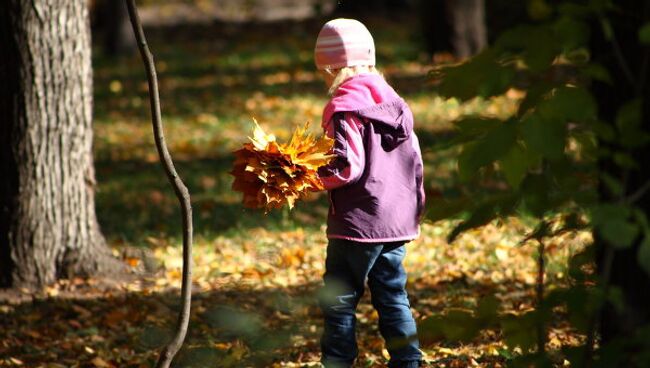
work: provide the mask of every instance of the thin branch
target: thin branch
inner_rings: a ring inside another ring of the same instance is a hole
[[[183,265],[181,295],[182,305],[179,314],[174,337],[163,349],[155,368],[168,368],[176,353],[180,350],[186,335],[189,322],[191,301],[191,283],[192,265],[191,258],[193,229],[192,224],[192,214],[190,196],[187,188],[176,172],[171,156],[167,148],[163,132],[160,105],[158,84],[153,56],[149,50],[134,0],[126,0],[130,19],[145,68],[148,81],[153,130],[156,145],[161,163],[181,205],[183,234]]]
[[[613,48],[614,54],[621,69],[625,77],[630,84],[636,88],[637,86],[635,78],[623,54],[615,34],[613,34],[613,30],[611,30],[612,34],[610,40]],[[607,27],[607,20],[601,17],[601,24],[603,28]],[[608,32],[604,31],[605,35]]]
[[[589,318],[589,328],[587,334],[584,367],[589,368],[593,367],[593,358],[596,333],[599,327],[599,318],[603,310],[604,304],[609,292],[611,272],[614,258],[614,250],[612,246],[608,245],[605,250],[604,263],[604,267],[602,275],[603,291],[604,298],[603,303]]]
[[[626,198],[625,202],[629,204],[632,204],[636,202],[642,198],[650,188],[650,180],[648,180],[635,192]]]
[[[545,245],[541,238],[538,238],[538,270],[536,290],[537,302],[537,310],[541,312],[544,299],[544,286],[545,264],[544,254],[545,252]],[[546,332],[544,320],[539,318],[537,329],[537,353],[540,355],[545,354]]]

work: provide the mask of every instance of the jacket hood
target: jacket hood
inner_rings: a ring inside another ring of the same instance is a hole
[[[353,112],[362,117],[365,121],[373,123],[376,132],[380,134],[382,147],[386,150],[392,150],[410,137],[413,129],[413,116],[407,104],[381,76],[374,74],[361,74],[346,80],[336,91],[328,104],[324,107],[322,126],[326,131],[333,115],[338,112]]]

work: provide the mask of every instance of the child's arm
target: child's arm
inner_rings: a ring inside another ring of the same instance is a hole
[[[337,113],[332,116],[330,124],[332,128],[327,132],[334,140],[333,152],[336,156],[330,163],[319,168],[318,171],[319,176],[326,190],[331,190],[354,182],[359,179],[364,170],[365,162],[365,151],[363,145],[363,141],[359,123],[352,113]]]

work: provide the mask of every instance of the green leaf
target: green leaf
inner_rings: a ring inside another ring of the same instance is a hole
[[[588,43],[590,31],[589,26],[584,22],[577,20],[573,17],[563,16],[552,25],[554,32],[557,38],[556,42],[560,42],[565,52],[568,51],[583,47]]]
[[[631,214],[631,208],[625,205],[609,203],[605,203],[594,207],[591,211],[591,222],[594,227],[597,227],[602,225],[613,219],[619,218],[620,219],[624,219],[628,218]]]
[[[583,122],[595,119],[597,115],[597,105],[592,95],[584,88],[563,86],[554,90],[547,100],[542,101],[539,106],[539,113],[544,119],[551,120],[558,120],[564,122]]]
[[[486,205],[480,206],[471,213],[470,217],[466,220],[457,225],[450,233],[447,238],[447,242],[451,243],[462,233],[467,230],[481,226],[486,224],[490,222],[496,215],[496,211],[495,207],[491,203]]]
[[[616,116],[615,123],[619,131],[623,131],[634,128],[638,128],[642,122],[642,100],[639,98],[637,98],[632,100],[625,103],[618,111]]]
[[[650,45],[650,22],[646,22],[639,30],[638,34],[639,40],[642,44]]]
[[[468,198],[464,197],[463,198],[453,199],[427,200],[426,219],[433,221],[437,221],[450,218],[471,209],[474,202]]]
[[[606,142],[611,142],[616,138],[616,133],[613,127],[609,124],[598,120],[595,120],[590,123],[592,129],[600,139]]]
[[[535,175],[528,175],[521,185],[520,191],[523,195],[523,209],[529,211],[531,215],[538,217],[542,216],[549,210],[553,208],[552,204],[549,200],[549,184],[547,178],[543,175],[537,174]]]
[[[583,266],[593,263],[595,258],[595,246],[592,245],[587,247],[583,250],[573,255],[569,260],[569,276],[579,283],[584,282],[587,275],[584,271]]]
[[[499,55],[514,55],[522,58],[527,67],[534,72],[540,72],[548,68],[557,55],[560,53],[560,45],[555,39],[554,33],[550,27],[542,25],[523,25],[504,31],[496,40],[493,48]]]
[[[553,10],[545,0],[529,0],[527,6],[528,15],[529,15],[531,19],[536,20],[540,20],[548,18],[552,14]]]
[[[642,129],[642,102],[640,98],[637,98],[626,103],[620,108],[617,114],[615,122],[619,132],[621,145],[627,148],[635,148],[643,146],[650,141],[650,135]]]
[[[476,316],[483,322],[488,324],[496,320],[501,303],[501,302],[497,297],[493,295],[489,295],[480,299],[477,305],[476,312]]]
[[[515,347],[519,346],[522,350],[526,351],[534,346],[537,340],[536,332],[536,328],[535,312],[529,312],[518,316],[511,315],[504,317],[502,321],[502,329],[505,336],[505,341],[509,347]]]
[[[613,155],[613,159],[616,164],[620,167],[626,169],[635,170],[639,169],[639,165],[637,161],[630,155],[624,152],[615,152]]]
[[[488,165],[506,155],[514,144],[516,139],[516,130],[515,125],[509,122],[505,122],[486,133],[484,137],[480,138],[476,141],[466,145],[459,157],[458,162],[460,179],[466,181],[473,177],[481,167]]]
[[[619,287],[613,285],[608,289],[607,299],[614,307],[619,313],[623,312],[625,308],[625,298],[622,289]]]
[[[565,2],[558,5],[558,12],[564,16],[575,18],[583,18],[588,16],[592,13],[592,9],[587,5],[579,4],[569,2]]]
[[[474,138],[485,135],[486,133],[503,124],[502,120],[491,118],[493,119],[474,116],[472,116],[454,122],[454,125],[459,136],[469,138]]]
[[[566,296],[566,301],[569,317],[572,327],[577,328],[579,332],[586,332],[590,325],[590,319],[593,314],[602,304],[601,297],[595,293],[592,288],[589,290],[580,286],[574,286],[567,291]]]
[[[644,233],[650,233],[650,224],[647,217],[646,213],[642,210],[638,208],[635,208],[632,214],[637,222],[641,227],[643,229]]]
[[[599,148],[596,134],[592,131],[573,131],[572,135],[579,147],[578,147],[577,151],[579,152],[580,158],[584,162],[596,162],[597,158],[598,148]]]
[[[426,318],[418,323],[417,327],[418,337],[422,346],[427,346],[431,345],[440,340],[444,339],[445,336],[442,330],[442,325],[443,317],[440,315],[435,315]]]
[[[601,180],[605,185],[611,194],[612,194],[616,197],[620,197],[623,193],[624,190],[623,185],[619,180],[607,173],[601,173]]]
[[[527,173],[529,167],[538,161],[536,156],[532,155],[522,143],[516,143],[512,148],[500,161],[500,166],[509,185],[514,188],[517,189]]]
[[[477,96],[485,97],[485,98],[505,93],[512,83],[514,79],[514,72],[511,67],[500,64],[497,60],[497,56],[492,49],[486,49],[485,51],[461,64],[440,69],[437,73],[442,76],[438,89],[441,96],[448,97],[454,97],[464,101],[468,100]]]
[[[601,17],[599,19],[601,25],[602,31],[604,35],[606,40],[611,41],[614,37],[614,33],[613,28],[610,21],[607,18]]]
[[[589,63],[580,69],[583,75],[591,79],[603,82],[611,85],[613,82],[610,71],[600,64],[594,63]]]
[[[602,224],[597,228],[599,232],[608,243],[617,249],[623,249],[628,248],[633,244],[639,233],[639,228],[638,224],[627,221],[621,218],[613,218]]]
[[[153,325],[145,326],[139,335],[139,338],[136,344],[136,350],[148,350],[156,348],[163,345],[168,342],[171,336],[169,329],[160,327]]]
[[[524,140],[528,149],[541,156],[556,159],[562,157],[564,153],[565,145],[566,128],[562,122],[554,121],[548,121],[542,118],[537,114],[532,114],[523,119],[521,129]]]
[[[468,342],[477,336],[481,329],[481,326],[470,312],[457,309],[449,311],[444,317],[441,322],[441,328],[447,341],[455,341]]]
[[[505,215],[512,212],[517,202],[517,197],[513,194],[496,195],[488,199],[479,204],[472,212],[468,219],[458,224],[451,232],[448,236],[447,241],[450,243],[454,241],[460,234],[467,230],[487,224],[498,215]]]
[[[249,338],[253,338],[262,335],[263,324],[259,315],[246,311],[241,310],[226,306],[220,306],[207,310],[204,314],[207,323],[213,327],[220,329],[223,333],[228,335]]]
[[[535,108],[540,102],[549,92],[553,90],[554,85],[543,82],[539,82],[541,83],[536,83],[529,87],[524,98],[520,104],[518,109],[517,116],[523,116],[528,111]]]
[[[559,53],[559,46],[555,39],[554,35],[549,29],[540,27],[528,35],[528,42],[524,58],[526,65],[534,72],[542,72],[548,68]]]

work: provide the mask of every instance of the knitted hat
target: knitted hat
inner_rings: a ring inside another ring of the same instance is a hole
[[[375,66],[375,48],[372,36],[366,27],[359,21],[352,19],[339,18],[327,22],[322,28],[317,38],[315,49],[315,60],[316,66],[319,70],[326,69],[336,69],[349,66],[356,66],[360,65],[371,66]]]

